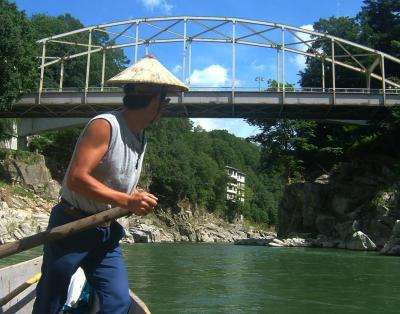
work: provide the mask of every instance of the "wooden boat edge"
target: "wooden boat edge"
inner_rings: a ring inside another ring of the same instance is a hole
[[[0,268],[0,296],[3,297],[12,290],[25,281],[40,271],[42,260],[42,256],[39,256],[30,260]],[[23,292],[17,297],[4,306],[0,308],[0,313],[16,313],[14,309],[18,309],[18,313],[31,313],[35,295],[34,291],[36,287],[36,283]],[[129,292],[132,304],[129,314],[151,314],[151,312],[143,301],[131,290]]]

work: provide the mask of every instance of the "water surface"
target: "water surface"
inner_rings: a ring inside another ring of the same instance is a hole
[[[136,244],[123,246],[131,288],[143,299],[153,313],[283,313],[329,314],[344,313],[400,313],[400,257],[381,257],[377,253],[340,250],[289,248],[276,248],[206,244]],[[1,266],[39,255],[41,250],[37,249],[0,261]]]
[[[146,302],[154,313],[311,313],[320,314],[327,313],[400,313],[400,258],[380,256],[376,253],[356,252],[341,250],[254,247],[246,246],[194,244],[163,244],[147,245],[124,246],[127,259],[130,285]]]

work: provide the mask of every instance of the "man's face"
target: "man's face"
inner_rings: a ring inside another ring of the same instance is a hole
[[[153,123],[159,121],[160,117],[161,117],[164,106],[168,104],[170,99],[165,97],[165,93],[163,96],[161,93],[156,93],[158,94],[154,95],[149,106],[148,105],[149,111],[149,117],[152,119],[148,122]]]
[[[136,89],[138,93],[151,96],[151,100],[149,105],[144,108],[147,118],[148,125],[157,122],[160,118],[162,114],[162,110],[167,103],[168,105],[169,99],[165,99],[165,94],[162,94],[159,87],[155,87],[151,85],[139,85]]]

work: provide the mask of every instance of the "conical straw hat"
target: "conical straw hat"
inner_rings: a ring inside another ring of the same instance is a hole
[[[146,56],[140,60],[120,73],[113,77],[107,81],[111,85],[124,85],[129,83],[132,84],[143,84],[158,85],[165,86],[170,91],[187,91],[188,87],[171,73],[157,60],[151,56]]]

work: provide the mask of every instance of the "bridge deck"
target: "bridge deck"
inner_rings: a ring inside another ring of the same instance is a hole
[[[282,92],[244,92],[210,91],[190,91],[181,96],[172,96],[170,104],[164,109],[164,116],[168,117],[217,118],[273,118],[330,119],[359,120],[384,119],[389,116],[392,106],[400,106],[400,94],[386,95],[386,104],[381,94],[347,93],[337,93],[335,105],[333,93],[311,92],[286,92],[284,99]],[[41,94],[40,105],[38,92],[24,95],[13,107],[11,111],[0,113],[0,118],[11,117],[90,117],[103,112],[120,109],[123,95],[121,92],[88,92],[86,98],[83,91],[47,92]]]

